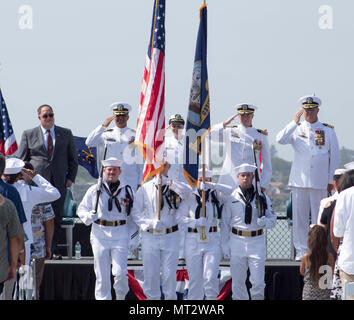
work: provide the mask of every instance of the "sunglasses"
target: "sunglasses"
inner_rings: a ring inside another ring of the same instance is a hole
[[[50,114],[45,114],[41,116],[45,119],[47,119],[49,116],[49,118],[53,118],[54,117],[54,113],[48,113]]]

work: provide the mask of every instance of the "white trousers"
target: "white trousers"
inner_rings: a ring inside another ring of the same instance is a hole
[[[176,273],[178,264],[179,246],[179,232],[174,232],[163,235],[156,235],[146,232],[142,232],[142,253],[144,276],[143,290],[148,300],[159,300],[161,296],[160,284],[161,285],[165,300],[177,300],[176,287],[177,283],[176,278]]]
[[[230,262],[230,268],[232,280],[232,300],[248,300],[249,298],[245,282],[247,278],[247,270],[250,269],[250,276],[249,280],[252,285],[250,292],[252,300],[263,300],[264,296],[265,280],[264,282],[265,270],[265,244],[264,235],[253,237],[242,237],[231,233],[230,238],[231,257]]]
[[[311,211],[311,223],[316,224],[320,205],[320,201],[327,196],[327,190],[325,189],[299,188],[297,187],[292,187],[292,204],[293,226],[293,243],[296,250],[296,255],[303,256],[307,251],[307,241],[309,229],[309,217]]]
[[[111,264],[112,266],[112,272],[114,279],[113,287],[115,291],[117,299],[124,299],[129,290],[127,272],[128,238],[120,240],[109,240],[97,239],[91,233],[91,242],[94,258],[94,269],[96,277],[95,290],[95,298],[98,300],[112,300],[111,291]]]
[[[204,243],[197,241],[201,234],[187,234],[185,241],[185,248],[186,262],[189,280],[188,293],[188,300],[203,300],[205,295],[207,300],[216,300],[219,293],[219,278],[218,280],[219,265],[221,258],[221,249],[220,238],[217,233],[209,233],[209,241]]]

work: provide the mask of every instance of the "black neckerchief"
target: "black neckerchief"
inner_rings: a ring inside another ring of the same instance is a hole
[[[105,190],[109,196],[108,205],[108,211],[112,211],[113,207],[113,199],[119,212],[121,212],[121,206],[117,197],[121,191],[122,189],[122,188],[117,191],[118,187],[119,187],[120,181],[119,181],[115,183],[111,183],[108,185],[109,187],[108,189],[105,183],[103,186]],[[116,192],[116,194],[114,193]]]
[[[244,188],[240,186],[240,188],[242,193],[239,192],[239,195],[244,202],[245,204],[245,222],[246,224],[250,224],[252,219],[252,207],[251,203],[253,200],[255,196],[255,193],[253,185],[249,188]]]
[[[161,185],[162,196],[161,199],[161,206],[160,210],[162,211],[162,210],[164,206],[164,199],[165,197],[167,204],[168,202],[169,207],[172,208],[172,206],[168,198],[167,194],[169,190],[169,186],[167,185]],[[155,186],[158,190],[158,185],[156,185]]]
[[[200,213],[202,205],[201,199],[202,195],[202,191],[198,189],[198,195],[195,195],[197,203],[198,203],[197,207],[195,211],[195,218],[198,219],[200,218]],[[209,188],[206,192],[205,190],[205,201],[207,202],[209,198],[210,190]]]

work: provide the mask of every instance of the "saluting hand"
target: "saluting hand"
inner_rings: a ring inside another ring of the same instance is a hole
[[[104,127],[108,127],[115,117],[115,115],[114,115],[110,117],[109,117],[103,122],[102,126]]]
[[[223,124],[223,126],[224,128],[236,118],[239,114],[238,113],[228,118]]]
[[[300,121],[302,115],[304,111],[302,107],[300,110],[295,113],[294,117],[294,121],[298,124]]]

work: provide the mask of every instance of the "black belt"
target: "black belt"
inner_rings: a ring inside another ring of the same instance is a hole
[[[166,228],[164,233],[166,234],[174,232],[178,230],[178,225],[175,225],[169,228]],[[154,231],[154,229],[148,229],[147,232],[153,233]],[[160,231],[159,229],[158,231]],[[163,229],[162,231],[164,231]]]
[[[188,227],[188,232],[194,233],[198,233],[198,232],[197,228],[192,228]],[[214,226],[209,228],[209,232],[217,232],[217,228],[218,227]]]
[[[248,237],[253,237],[258,236],[263,234],[263,229],[261,229],[254,231],[240,230],[233,228],[232,229],[232,233],[236,234],[236,235]]]
[[[112,227],[120,226],[126,224],[126,220],[122,220],[110,221],[101,219],[97,219],[99,220],[93,221],[97,224],[104,226],[114,226]]]

